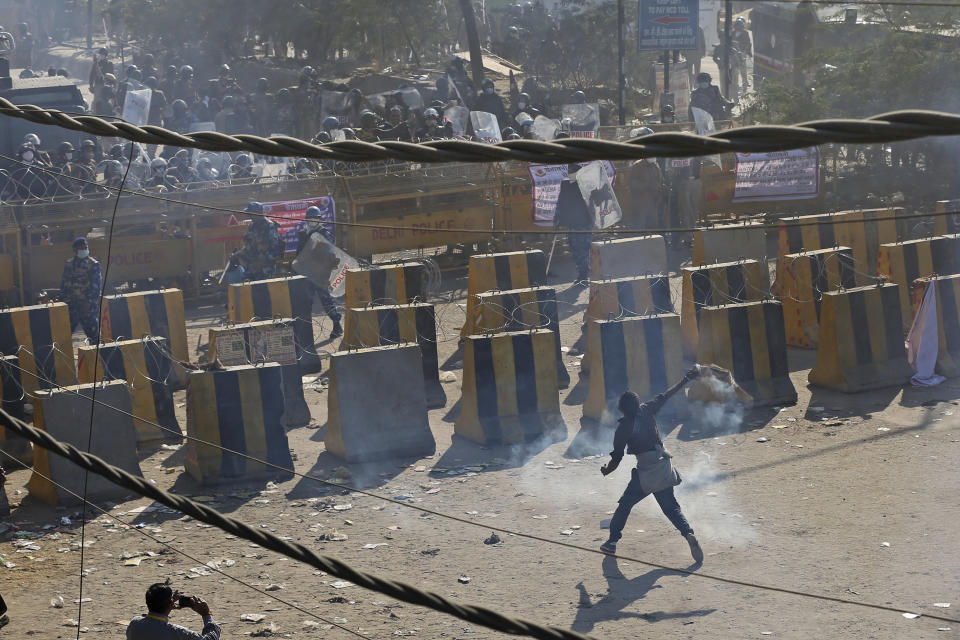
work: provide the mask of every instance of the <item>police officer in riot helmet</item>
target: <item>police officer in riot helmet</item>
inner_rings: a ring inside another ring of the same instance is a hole
[[[578,89],[573,95],[572,100],[572,104],[586,104],[586,97],[584,92]]]
[[[735,103],[725,99],[718,86],[712,85],[712,78],[709,73],[701,72],[697,77],[697,88],[691,93],[689,115],[690,121],[695,121],[692,110],[694,107],[702,109],[711,115],[715,122],[726,119]]]
[[[365,142],[379,142],[379,132],[377,127],[378,119],[375,113],[371,110],[365,109],[360,113],[360,129],[357,135],[358,139]]]
[[[335,238],[332,225],[323,221],[320,207],[312,206],[307,209],[303,226],[297,233],[297,257],[304,250],[313,235],[317,235],[333,246]],[[311,282],[313,290],[317,295],[323,309],[333,323],[330,340],[342,335],[343,331],[340,323],[341,315],[330,293],[329,287],[320,286]],[[338,266],[339,260],[330,248],[326,247],[323,263],[331,272]],[[324,244],[317,247],[324,248]]]
[[[502,127],[507,124],[507,113],[502,98],[496,94],[494,84],[492,80],[485,77],[481,83],[481,92],[476,98],[472,110],[490,113],[497,117],[498,126]]]

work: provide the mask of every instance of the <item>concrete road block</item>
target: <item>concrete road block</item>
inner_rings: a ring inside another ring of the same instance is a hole
[[[651,275],[668,274],[665,240],[662,235],[648,235],[601,241],[591,243],[590,257],[591,261],[591,279],[601,280]]]
[[[331,370],[328,391],[328,420],[324,444],[329,452],[349,462],[362,462],[433,455],[437,447],[428,422],[419,345],[414,343],[337,352],[331,356]]]
[[[424,384],[428,408],[437,408],[445,406],[447,398],[439,379],[435,310],[432,304],[419,303],[415,304],[384,306],[374,306],[347,309],[344,325],[344,337],[340,351],[406,343],[414,343],[420,346]]]
[[[104,296],[101,312],[101,342],[112,342],[142,338],[148,336],[158,336],[164,338],[173,360],[172,366],[173,382],[178,390],[186,386],[187,368],[179,363],[190,363],[182,290],[176,289],[162,289],[120,295]]]
[[[856,392],[905,384],[914,373],[906,359],[900,314],[898,284],[885,284],[824,293],[821,301],[820,334],[816,364],[808,375],[809,383],[848,392]]]
[[[681,340],[680,316],[676,314],[662,314],[649,316],[593,321],[594,327],[589,333],[588,357],[592,358],[588,394],[583,406],[583,417],[599,421],[605,412],[614,410],[619,396],[628,389],[638,394],[644,402],[680,380],[684,374]]]
[[[904,333],[909,330],[912,318],[911,286],[917,278],[935,275],[950,275],[960,271],[960,235],[948,235],[884,244],[880,246],[878,261],[878,273],[893,283],[900,285],[898,292],[900,298],[901,312]]]
[[[455,423],[455,433],[480,444],[517,444],[542,438],[561,439],[566,435],[565,425],[559,411],[559,391],[556,372],[554,332],[543,330],[536,331],[504,333],[486,336],[470,335],[464,341],[464,360],[461,409]]]
[[[734,262],[727,262],[682,269],[681,329],[683,338],[683,352],[685,357],[693,360],[696,356],[699,340],[699,325],[700,311],[702,307],[761,300],[768,296],[769,278],[767,263],[750,259]]]
[[[208,361],[213,362],[219,359],[224,366],[234,366],[255,365],[267,362],[274,362],[282,365],[284,409],[283,424],[288,427],[301,426],[309,423],[312,418],[304,396],[301,374],[297,361],[295,332],[296,324],[292,318],[279,319],[228,325],[210,329],[208,333]]]
[[[818,339],[821,297],[826,292],[838,289],[856,287],[855,267],[852,250],[846,246],[794,254],[787,254],[784,259],[786,282],[782,283],[779,296],[783,305],[787,341],[789,345],[815,349]]]
[[[77,382],[68,309],[65,303],[0,309],[0,354],[17,356],[21,372],[21,381],[28,398],[39,389],[54,388],[58,385],[71,385]]]
[[[118,380],[100,383],[69,386],[61,389],[36,391],[34,402],[34,426],[49,433],[55,438],[94,455],[134,475],[141,476],[137,453],[137,433],[131,416],[132,408],[129,391],[125,382]],[[34,455],[33,472],[28,484],[29,494],[50,504],[69,505],[80,504],[80,499],[58,487],[57,483],[80,495],[84,493],[84,476],[87,475],[87,497],[92,500],[120,500],[131,492],[94,473],[86,474],[85,470],[64,458],[37,446]],[[93,418],[91,431],[91,405],[93,399]]]
[[[368,306],[382,306],[410,304],[420,302],[426,302],[427,297],[426,286],[426,267],[420,263],[408,263],[381,265],[358,269],[347,270],[345,285],[345,305],[347,309]]]
[[[767,261],[766,229],[757,221],[732,224],[720,224],[697,228],[694,233],[691,265],[695,267],[735,261],[754,260],[763,263]]]
[[[490,254],[475,255],[470,257],[468,276],[468,286],[466,306],[466,320],[461,330],[461,338],[474,333],[473,320],[476,316],[476,295],[489,291],[521,289],[546,285],[546,257],[542,251],[532,250]]]
[[[184,448],[186,454],[185,469],[194,479],[205,484],[246,481],[270,477],[290,478],[293,464],[282,420],[284,410],[282,368],[279,364],[269,363],[261,366],[238,366],[219,371],[194,371],[188,377],[187,398],[187,433],[190,438]],[[211,443],[205,445],[192,437]]]
[[[26,397],[20,379],[17,356],[11,355],[9,356],[0,356],[0,398],[4,410],[15,418],[25,420],[24,405]],[[24,464],[29,465],[32,461],[32,444],[24,438],[6,430],[0,425],[0,448],[8,453]]]
[[[321,368],[321,360],[315,349],[312,316],[312,306],[314,295],[313,286],[304,276],[285,277],[230,285],[228,289],[228,320],[233,323],[244,323],[256,320],[264,320],[278,318],[292,318],[294,322],[298,366],[303,373],[318,372]]]
[[[558,383],[562,389],[569,385],[570,377],[562,359],[557,302],[555,289],[544,287],[489,292],[478,294],[476,300],[474,327],[477,334],[487,334],[493,332],[512,332],[533,329],[546,329],[554,332],[556,349]]]
[[[761,301],[719,306],[702,307],[701,311],[699,348],[697,362],[701,364],[715,364],[731,372],[737,385],[751,396],[752,406],[787,405],[797,403],[797,394],[789,375],[783,313],[781,303],[773,301]]]
[[[108,380],[122,380],[127,383],[131,397],[138,445],[155,445],[161,442],[182,443],[182,432],[176,418],[172,393],[172,364],[163,337],[150,337],[142,339],[106,343],[99,346],[100,360],[95,369],[97,345],[85,345],[78,348],[78,376],[81,383],[90,383]]]

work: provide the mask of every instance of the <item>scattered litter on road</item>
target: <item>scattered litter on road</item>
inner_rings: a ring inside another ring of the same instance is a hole
[[[902,613],[902,616],[907,619],[915,619],[919,617],[921,617],[917,614],[909,613]]]
[[[493,545],[498,544],[502,542],[495,532],[492,532],[488,538],[483,541],[485,545]]]
[[[245,613],[240,615],[240,619],[243,621],[252,622],[256,623],[262,621],[266,616],[263,614],[249,613]]]
[[[882,542],[881,541],[880,546],[885,547],[890,547],[890,543],[888,542]]]
[[[769,441],[768,438],[764,437],[760,437],[756,439],[756,442],[760,443],[764,443]]]
[[[346,581],[336,581],[330,583],[330,586],[335,589],[342,589],[348,587],[353,586],[353,583]]]
[[[458,582],[462,583],[463,584],[467,584],[472,580],[468,576],[462,575],[458,577]]]
[[[951,605],[951,603],[945,602],[940,602],[936,603],[932,603],[934,607],[943,608],[949,608]]]

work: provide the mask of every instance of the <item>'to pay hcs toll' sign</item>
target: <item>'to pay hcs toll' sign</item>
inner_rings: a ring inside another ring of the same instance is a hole
[[[638,50],[652,50],[696,49],[698,44],[699,0],[639,0],[638,29]]]

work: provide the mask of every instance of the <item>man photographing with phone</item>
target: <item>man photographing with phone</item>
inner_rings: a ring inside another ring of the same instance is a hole
[[[145,598],[148,610],[147,614],[135,617],[128,625],[126,635],[127,640],[220,640],[221,629],[213,620],[209,607],[205,601],[196,596],[186,596],[164,583],[154,583],[147,589]],[[169,615],[174,609],[191,609],[202,616],[203,626],[202,632],[198,633],[181,626],[170,623],[168,619]]]

